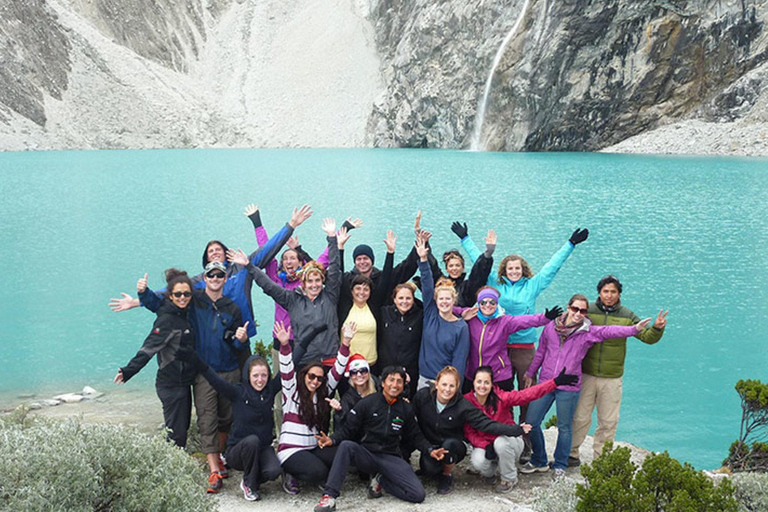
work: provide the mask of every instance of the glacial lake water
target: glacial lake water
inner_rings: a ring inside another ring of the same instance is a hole
[[[174,265],[198,273],[204,244],[213,237],[249,251],[254,247],[253,230],[241,211],[252,201],[261,207],[264,224],[271,233],[288,220],[293,206],[310,202],[316,214],[297,231],[301,242],[314,255],[324,246],[321,218],[357,216],[366,222],[348,244],[369,243],[383,259],[385,229],[392,228],[399,235],[397,261],[410,249],[413,217],[422,208],[424,227],[434,232],[433,247],[440,252],[459,245],[449,228],[453,220],[465,221],[478,244],[490,227],[499,233],[497,260],[512,251],[523,255],[538,270],[578,226],[590,228],[590,240],[579,246],[538,302],[538,309],[564,302],[577,291],[595,299],[595,282],[609,272],[624,281],[623,303],[643,317],[669,308],[669,325],[662,341],[652,347],[630,340],[618,438],[654,450],[669,450],[672,455],[702,468],[718,467],[738,433],[741,407],[733,387],[738,378],[768,378],[768,353],[761,325],[768,311],[768,159],[669,157],[596,154],[506,154],[424,150],[185,150],[0,153],[1,218],[0,255],[6,274],[0,297],[0,408],[11,407],[28,395],[47,396],[88,386],[110,392],[115,371],[136,352],[153,323],[153,315],[143,309],[113,314],[106,304],[121,291],[135,293],[135,280],[147,271],[152,287],[162,286],[162,270]],[[269,339],[272,303],[256,288],[253,299],[262,339]],[[152,393],[156,363],[152,363],[127,385]]]

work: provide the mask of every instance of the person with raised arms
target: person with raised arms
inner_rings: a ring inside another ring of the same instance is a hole
[[[393,293],[394,304],[384,306],[381,311],[382,317],[381,328],[377,329],[378,345],[379,367],[397,366],[405,369],[407,376],[405,393],[408,398],[412,398],[416,391],[417,384],[419,380],[419,356],[421,344],[423,323],[423,306],[421,301],[415,298],[416,285],[410,281],[396,286]]]

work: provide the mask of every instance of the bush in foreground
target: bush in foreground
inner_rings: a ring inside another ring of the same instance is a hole
[[[193,512],[215,510],[215,502],[207,499],[203,488],[204,474],[200,465],[183,451],[166,442],[163,435],[149,437],[133,429],[111,425],[84,425],[75,420],[58,421],[40,418],[30,419],[23,410],[11,416],[0,418],[0,493],[0,509],[19,511],[122,511],[188,511]]]

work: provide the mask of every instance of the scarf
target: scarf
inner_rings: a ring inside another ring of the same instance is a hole
[[[478,306],[477,317],[486,325],[491,319],[496,318],[503,314],[503,309],[497,305],[497,307],[492,315],[488,316],[483,314]]]
[[[298,281],[302,267],[298,267],[297,269],[292,271],[282,270],[278,272],[278,275],[284,285],[287,283]]]
[[[606,305],[602,303],[601,299],[598,297],[595,304],[602,311],[606,313],[610,313],[615,311],[621,307],[620,300],[619,300],[612,306],[606,306]]]
[[[567,318],[568,314],[567,312],[555,319],[554,329],[558,336],[561,343],[563,342],[584,324],[584,319],[577,323],[569,325],[564,324]]]

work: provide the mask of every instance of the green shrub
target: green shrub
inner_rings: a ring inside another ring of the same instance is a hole
[[[23,412],[0,419],[0,475],[0,509],[18,511],[97,511],[101,512],[120,511],[189,511],[193,512],[215,510],[217,504],[206,497],[203,484],[205,475],[200,464],[166,441],[163,435],[147,436],[133,429],[114,425],[84,425],[75,420],[62,421],[39,418],[32,420]]]
[[[553,426],[557,426],[557,415],[553,415],[544,423],[543,430],[545,430]]]
[[[577,485],[576,494],[580,500],[576,507],[576,511],[630,512],[736,512],[737,508],[733,485],[726,479],[716,486],[708,477],[687,463],[682,465],[666,453],[648,455],[640,470],[630,459],[630,450],[626,448],[613,449],[612,444],[606,444],[602,455],[590,465],[582,466],[581,473],[587,480],[587,485]]]
[[[549,487],[537,487],[534,492],[535,496],[535,501],[532,508],[537,512],[574,512],[577,503],[576,490],[576,485],[574,481],[568,478],[557,478]]]
[[[739,473],[734,476],[732,480],[735,487],[735,496],[739,504],[739,512],[763,512],[768,511],[768,474],[762,473]]]
[[[728,456],[722,463],[735,471],[768,471],[768,445],[756,440],[766,438],[768,427],[768,384],[764,384],[759,380],[739,380],[735,388],[741,399],[742,414],[739,439],[731,445]]]

